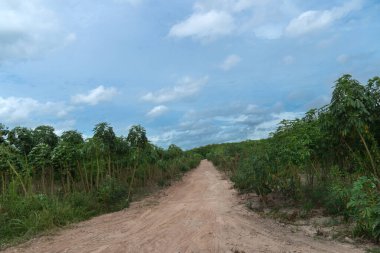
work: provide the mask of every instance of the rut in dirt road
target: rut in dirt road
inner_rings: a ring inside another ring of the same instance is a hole
[[[207,252],[346,252],[364,252],[351,245],[328,241],[321,241],[296,233],[292,234],[284,228],[272,221],[261,218],[256,214],[245,209],[244,205],[239,203],[236,192],[232,189],[229,181],[222,179],[221,175],[209,161],[202,161],[199,167],[185,175],[182,181],[178,182],[163,192],[162,196],[157,199],[150,197],[140,202],[133,203],[129,209],[97,217],[85,222],[79,223],[75,227],[62,230],[56,236],[47,236],[36,239],[17,247],[7,249],[5,252],[33,252],[38,253],[49,252],[100,252],[158,252],[162,253]]]

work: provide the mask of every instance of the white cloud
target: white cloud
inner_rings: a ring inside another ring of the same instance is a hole
[[[167,127],[160,129],[160,133],[149,138],[156,144],[163,146],[167,146],[174,143],[184,148],[191,148],[202,145],[214,143],[233,142],[251,139],[267,138],[270,132],[275,131],[279,122],[283,119],[293,119],[303,116],[303,112],[292,112],[278,111],[277,105],[269,108],[259,106],[252,104],[241,104],[227,104],[219,107],[211,108],[207,108],[203,110],[189,110],[182,118],[179,125]]]
[[[344,5],[327,10],[317,11],[319,10],[310,10],[302,13],[297,17],[290,21],[290,22],[286,28],[286,33],[291,36],[296,36],[300,35],[324,28],[330,25],[337,20],[338,20],[349,14],[351,12],[360,9],[362,5],[362,0],[352,0],[344,4]]]
[[[293,1],[281,0],[267,0],[263,1],[257,0],[259,1],[254,1],[245,18],[240,19],[240,26],[239,32],[244,34],[249,33],[254,33],[256,37],[263,39],[270,39],[268,40],[278,39],[282,37],[284,33],[285,28],[290,19],[294,17],[299,12],[298,8]]]
[[[107,88],[101,85],[94,89],[88,92],[88,94],[78,94],[72,97],[72,102],[75,104],[82,104],[95,105],[99,103],[99,102],[108,101],[112,99],[113,97],[117,95],[117,91],[116,88],[112,87]]]
[[[168,107],[164,105],[157,105],[159,106],[156,106],[151,110],[147,113],[148,118],[149,117],[153,117],[151,118],[157,117],[163,114],[168,111]]]
[[[218,37],[226,36],[230,35],[239,36],[252,33],[258,38],[271,40],[280,38],[286,35],[293,36],[297,36],[327,27],[336,21],[344,17],[350,13],[361,8],[364,0],[353,0],[347,1],[343,5],[324,10],[310,10],[302,12],[295,1],[279,0],[201,0],[194,2],[193,8],[193,12],[190,17],[174,25],[170,30],[169,35],[175,37],[190,37],[204,41],[209,41]]]
[[[192,37],[197,39],[206,40],[210,40],[220,36],[227,35],[233,31],[234,27],[234,21],[232,16],[228,13],[224,11],[211,10],[206,12],[197,12],[193,14],[187,19],[175,25],[170,29],[169,36],[182,38],[187,37]]]
[[[255,126],[255,128],[248,134],[248,138],[251,139],[257,140],[258,139],[266,138],[268,137],[270,133],[274,132],[278,127],[279,123],[283,120],[293,120],[297,118],[301,118],[304,116],[304,112],[283,112],[279,113],[272,113],[271,115],[271,119],[263,122]]]
[[[179,81],[178,85],[171,88],[162,89],[154,93],[150,92],[144,95],[142,99],[149,102],[158,103],[163,103],[172,101],[176,100],[180,100],[194,95],[198,93],[203,85],[205,85],[209,77],[204,77],[200,79],[194,80],[190,77],[186,77]]]
[[[165,143],[168,147],[168,145],[172,144],[172,142],[179,133],[178,131],[174,130],[170,130],[168,131],[161,133],[163,134],[152,136],[149,138],[152,142],[156,144],[161,143]]]
[[[233,55],[229,55],[223,62],[220,67],[224,70],[227,71],[236,66],[241,60],[241,59],[238,55],[232,54]]]
[[[203,41],[209,41],[224,36],[230,35],[237,32],[240,28],[241,24],[236,24],[236,21],[239,21],[239,14],[250,9],[256,5],[258,5],[260,1],[252,0],[204,0],[202,1],[196,1],[193,6],[193,13],[186,19],[172,26],[169,33],[169,36],[182,38],[187,37],[191,37]]]
[[[42,0],[1,0],[0,5],[0,62],[9,60],[24,59],[28,59],[50,50],[63,46],[73,41],[74,37],[73,33],[67,35],[61,26],[57,17],[54,12],[44,6]]]
[[[196,1],[193,7],[193,12],[190,17],[172,27],[169,33],[170,36],[181,37],[191,37],[205,41],[209,41],[218,37],[230,35],[238,35],[254,33],[258,38],[269,39],[277,39],[281,37],[288,22],[298,11],[294,4],[291,1],[281,0],[204,0],[202,1]]]
[[[57,118],[65,116],[74,108],[69,106],[64,103],[54,102],[47,102],[43,103],[31,98],[15,97],[10,97],[4,98],[0,97],[0,122],[11,123],[20,123],[38,115],[52,116]]]
[[[60,121],[53,124],[51,124],[55,129],[55,133],[58,135],[62,135],[62,134],[64,131],[73,130],[77,120],[71,119],[68,120]]]

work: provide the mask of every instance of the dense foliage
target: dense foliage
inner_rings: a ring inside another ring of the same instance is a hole
[[[355,235],[364,235],[378,240],[380,233],[380,149],[380,78],[376,77],[370,80],[364,85],[355,80],[349,75],[344,75],[336,81],[330,104],[318,109],[313,109],[307,112],[303,118],[292,120],[283,120],[279,125],[277,130],[268,139],[238,143],[211,145],[194,150],[211,160],[219,168],[229,173],[236,187],[243,192],[256,192],[265,201],[268,193],[278,193],[305,205],[323,207],[330,213],[344,215],[347,220],[355,223]]]
[[[30,236],[40,231],[65,225],[69,223],[79,221],[104,212],[119,210],[128,206],[134,194],[154,185],[165,186],[185,172],[197,166],[202,156],[188,152],[182,151],[179,147],[172,145],[166,150],[151,144],[148,140],[145,130],[142,126],[132,126],[127,137],[116,136],[112,127],[107,123],[103,122],[96,125],[93,131],[93,137],[84,139],[81,133],[73,130],[64,132],[61,136],[57,136],[52,126],[39,126],[33,129],[18,126],[10,130],[0,123],[0,246],[16,238]]]

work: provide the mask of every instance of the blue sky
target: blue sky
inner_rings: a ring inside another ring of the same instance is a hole
[[[379,0],[313,1],[291,0],[53,0],[0,0],[0,121],[9,127],[20,125],[31,127],[46,124],[53,125],[58,133],[71,129],[77,129],[89,137],[95,124],[102,121],[110,122],[118,135],[127,135],[129,127],[134,124],[143,124],[151,141],[164,147],[172,143],[188,148],[206,144],[264,138],[273,130],[281,119],[300,117],[306,110],[328,104],[334,81],[342,74],[349,73],[362,82],[380,74],[380,4]]]

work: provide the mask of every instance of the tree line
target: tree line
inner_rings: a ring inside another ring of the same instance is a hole
[[[175,145],[170,145],[166,150],[149,142],[144,128],[139,125],[132,126],[127,136],[117,136],[109,123],[103,122],[96,125],[93,130],[93,136],[85,139],[81,133],[75,130],[64,131],[59,137],[55,132],[54,127],[42,125],[32,129],[20,126],[9,129],[0,123],[0,245],[21,236],[29,236],[46,229],[84,219],[103,212],[118,210],[128,206],[134,194],[144,191],[155,186],[165,186],[185,172],[197,166],[202,156],[184,150]]]
[[[323,207],[329,214],[343,215],[346,221],[354,224],[354,235],[363,236],[377,240],[380,236],[380,89],[380,77],[375,77],[369,80],[366,84],[362,84],[350,75],[343,75],[335,83],[330,104],[323,107],[309,110],[303,118],[292,120],[283,120],[279,125],[276,131],[266,139],[236,143],[204,146],[193,150],[213,161],[218,168],[226,171],[230,176],[236,187],[242,192],[256,192],[265,202],[268,194],[279,194],[298,203],[308,207]]]

